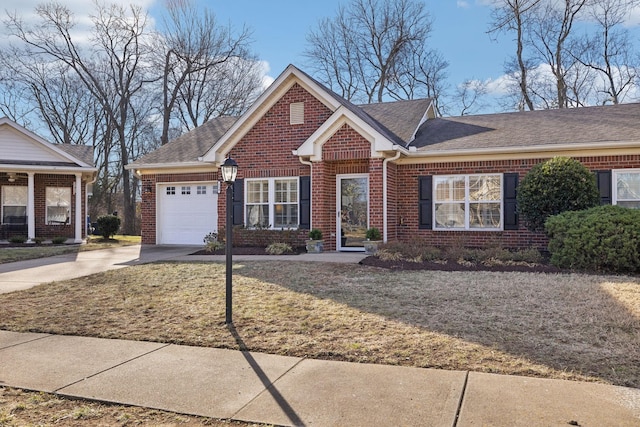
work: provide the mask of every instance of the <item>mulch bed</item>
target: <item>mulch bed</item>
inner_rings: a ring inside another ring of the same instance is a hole
[[[483,271],[506,272],[523,272],[546,273],[562,273],[567,271],[548,264],[522,265],[487,265],[481,264],[465,265],[450,261],[446,263],[426,262],[392,261],[385,261],[373,256],[368,256],[359,263],[362,265],[383,268],[393,270],[423,270],[446,271]],[[233,247],[233,255],[262,255],[269,256],[262,247]],[[209,252],[205,250],[200,250],[190,255],[224,255],[225,251],[222,249],[217,251]],[[305,247],[294,249],[294,254],[306,253]]]

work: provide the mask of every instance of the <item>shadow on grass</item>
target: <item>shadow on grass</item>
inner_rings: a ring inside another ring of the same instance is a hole
[[[526,369],[527,364],[538,364],[556,371],[599,379],[616,385],[640,387],[640,314],[631,307],[637,307],[640,284],[635,278],[575,275],[474,272],[381,272],[375,269],[375,275],[364,267],[299,263],[300,278],[284,267],[273,264],[268,268],[240,266],[235,274],[253,278],[320,299],[326,299],[412,327],[483,346],[488,352],[502,352],[524,361],[522,374],[540,375]],[[620,295],[636,299],[626,303]],[[629,288],[623,291],[615,290],[621,286]],[[416,346],[415,352],[423,351]]]

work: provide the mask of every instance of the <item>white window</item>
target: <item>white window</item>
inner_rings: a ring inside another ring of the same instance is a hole
[[[447,230],[453,229],[464,230],[500,230],[502,226],[502,177],[499,173],[489,175],[467,175],[435,176],[433,180],[434,208],[434,229]]]
[[[24,186],[2,186],[2,224],[26,224],[26,219],[28,195],[28,187]]]
[[[246,211],[246,225],[249,227],[266,227],[279,229],[284,228],[297,228],[299,223],[298,206],[298,178],[271,178],[267,179],[246,179],[245,201]]]
[[[639,209],[640,207],[640,169],[631,169],[627,170],[613,170],[614,182],[614,198],[613,203],[624,207]]]
[[[203,185],[198,185],[196,189],[196,193],[199,195],[205,195],[207,194],[206,189],[207,187]]]
[[[191,193],[191,187],[189,186],[182,186],[181,189],[181,194],[184,195],[190,195]]]
[[[166,188],[166,195],[175,195],[176,188],[173,186],[171,186]]]
[[[46,187],[46,223],[50,225],[62,225],[70,223],[71,193],[71,187]]]

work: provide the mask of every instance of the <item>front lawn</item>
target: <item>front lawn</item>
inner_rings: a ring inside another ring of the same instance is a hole
[[[84,251],[110,248],[116,246],[122,246],[140,244],[141,240],[141,236],[131,236],[117,235],[111,239],[105,240],[101,237],[97,236],[90,236],[86,244],[62,244],[58,245],[46,244],[26,244],[18,246],[0,245],[0,264],[5,263],[34,259]]]
[[[394,271],[358,265],[275,261],[235,262],[234,267],[234,312],[235,336],[225,327],[225,266],[217,262],[163,263],[135,266],[0,296],[0,329],[165,342],[192,345],[239,349],[312,358],[486,372],[602,382],[640,388],[640,282],[637,277],[505,272]]]

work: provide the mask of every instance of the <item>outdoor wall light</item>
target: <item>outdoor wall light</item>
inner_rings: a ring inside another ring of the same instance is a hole
[[[220,167],[223,181],[228,184],[232,184],[235,182],[237,173],[238,166],[236,162],[229,156],[225,161]]]

